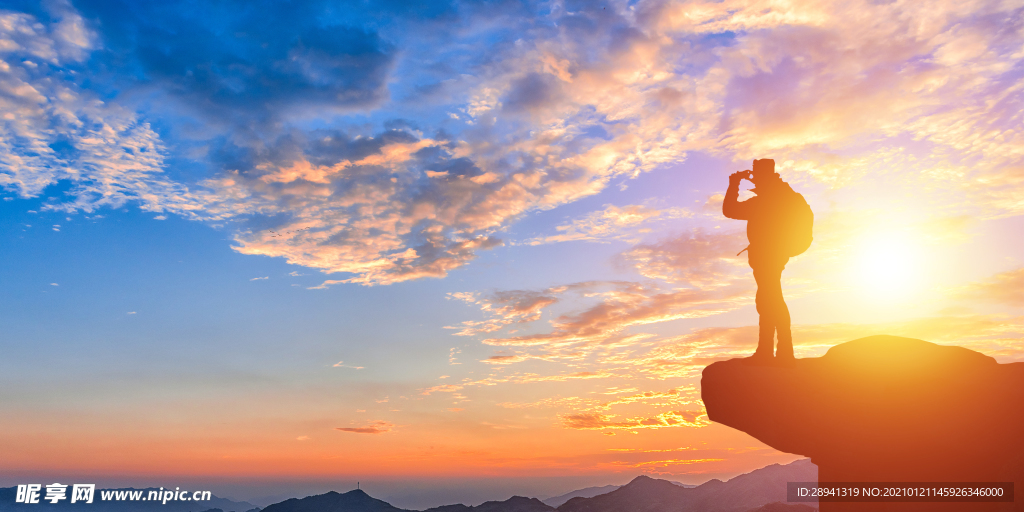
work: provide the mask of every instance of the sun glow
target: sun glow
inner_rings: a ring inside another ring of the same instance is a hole
[[[924,254],[910,237],[895,233],[887,233],[867,237],[859,243],[855,258],[855,286],[874,301],[885,302],[904,300],[921,289],[922,268],[926,263]]]

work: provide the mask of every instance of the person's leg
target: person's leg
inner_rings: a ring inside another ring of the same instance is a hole
[[[776,327],[772,304],[773,286],[771,282],[772,271],[751,256],[750,262],[757,287],[755,298],[755,306],[759,316],[759,330],[758,343],[755,356],[762,357],[772,357],[774,353],[774,340]]]
[[[794,355],[791,330],[791,319],[787,304],[785,302],[781,284],[781,275],[789,259],[788,257],[783,257],[777,263],[777,275],[773,276],[776,280],[777,286],[777,295],[774,299],[776,306],[776,317],[775,321],[778,339],[778,345],[776,357],[783,358],[793,359]]]
[[[794,355],[791,330],[791,320],[789,311],[782,295],[780,286],[780,292],[777,299],[779,304],[776,321],[776,326],[778,338],[778,347],[776,357],[793,359]]]
[[[777,332],[779,344],[777,357],[793,357],[792,339],[790,327],[790,314],[782,293],[781,282],[781,274],[786,261],[762,261],[752,260],[755,279],[758,286],[755,302],[759,315],[759,335],[758,354],[763,350],[769,355],[775,355],[774,338]]]

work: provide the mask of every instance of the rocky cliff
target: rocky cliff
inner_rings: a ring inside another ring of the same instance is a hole
[[[920,340],[890,336],[874,336],[836,345],[820,358],[801,359],[788,366],[756,365],[744,358],[713,363],[703,371],[702,396],[710,419],[743,431],[781,451],[809,456],[819,469],[819,481],[986,482],[1014,482],[1019,496],[1016,503],[820,503],[822,512],[848,510],[1024,510],[1024,363],[999,364],[992,358],[959,346],[942,346]]]

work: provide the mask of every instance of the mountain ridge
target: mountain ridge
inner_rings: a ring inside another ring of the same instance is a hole
[[[725,482],[715,478],[693,488],[681,487],[670,482],[641,475],[615,491],[591,498],[574,498],[557,508],[558,512],[694,512],[702,511],[745,512],[773,503],[780,503],[786,507],[786,481],[817,481],[817,468],[806,458],[785,465],[773,464],[735,477]]]
[[[577,497],[581,497],[588,498],[611,492],[621,487],[620,485],[608,485],[604,486],[594,486],[575,490],[559,495],[540,500],[548,505],[556,508],[571,499]]]
[[[735,477],[724,482],[716,478],[694,487],[684,487],[670,481],[640,475],[624,486],[605,486],[616,488],[609,492],[590,497],[575,496],[555,508],[536,498],[515,496],[503,501],[490,501],[474,506],[459,504],[445,505],[418,511],[397,508],[382,500],[373,498],[360,489],[344,493],[332,492],[301,498],[293,498],[266,507],[263,512],[556,512],[746,512],[769,506],[758,512],[806,512],[807,508],[785,503],[786,481],[817,481],[817,469],[807,458],[784,465],[774,464]]]
[[[344,492],[331,491],[302,498],[290,498],[263,508],[262,512],[632,512],[685,512],[700,510],[731,512],[747,512],[761,507],[772,506],[757,512],[807,512],[779,502],[784,500],[785,488],[784,479],[795,481],[816,481],[816,468],[806,458],[786,465],[773,464],[733,478],[725,482],[715,478],[697,486],[684,487],[675,482],[640,475],[622,487],[613,485],[580,489],[553,498],[560,498],[576,493],[600,493],[592,496],[574,496],[555,507],[536,498],[514,496],[502,501],[488,501],[475,506],[455,504],[429,508],[421,511],[400,508],[371,496],[361,489]],[[237,502],[215,497],[197,507],[198,502],[168,502],[166,506],[157,502],[100,501],[84,506],[62,502],[56,505],[43,501],[33,506],[32,510],[47,511],[73,509],[94,512],[133,512],[150,509],[165,512],[255,512],[261,510],[246,502]],[[16,488],[0,488],[0,512],[8,512],[22,510],[15,501]],[[765,492],[765,488],[773,488],[776,492]]]
[[[373,498],[360,489],[357,489],[343,493],[332,491],[322,494],[310,496],[303,498],[293,498],[267,506],[260,512],[348,512],[352,511],[367,512],[412,512],[405,509],[399,509],[382,500]]]

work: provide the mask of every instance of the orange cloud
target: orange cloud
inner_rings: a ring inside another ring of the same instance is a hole
[[[1024,305],[1024,267],[994,275],[980,282],[973,283],[955,290],[954,295],[961,298],[987,301],[1017,307]]]
[[[628,463],[624,462],[620,464],[627,467],[637,468],[670,467],[670,466],[685,465],[699,464],[711,462],[718,462],[726,460],[721,458],[699,458],[697,459],[670,459],[640,462],[636,463]]]
[[[614,429],[623,430],[654,429],[674,427],[702,427],[710,424],[705,411],[668,411],[655,416],[630,418],[618,421],[614,420],[615,415],[608,415],[597,413],[582,413],[562,415],[561,418],[563,426],[570,429],[595,430]]]
[[[394,425],[385,421],[379,420],[362,427],[336,427],[335,430],[357,433],[370,434],[379,434],[389,432],[393,429]]]
[[[614,406],[635,403],[647,403],[654,406],[667,405],[681,402],[679,390],[672,389],[664,392],[646,392],[618,398],[599,405],[598,408],[606,410]]]
[[[420,394],[423,395],[430,395],[436,392],[440,392],[453,393],[462,389],[465,387],[461,385],[445,384],[431,387],[423,390]]]
[[[582,405],[593,404],[595,400],[583,399],[574,396],[562,398],[560,397],[547,398],[531,403],[519,403],[505,402],[497,404],[502,407],[512,409],[532,408],[571,407],[577,408]]]
[[[592,347],[599,343],[606,347],[615,342],[629,344],[643,340],[647,336],[641,335],[628,336],[624,332],[627,328],[685,318],[699,318],[735,309],[750,300],[749,286],[733,285],[707,290],[686,289],[665,291],[650,286],[627,282],[589,282],[565,286],[563,291],[571,291],[599,299],[597,304],[579,312],[564,314],[551,321],[552,329],[548,333],[485,339],[482,343],[499,346],[545,347],[552,349],[567,349],[575,345]]]

